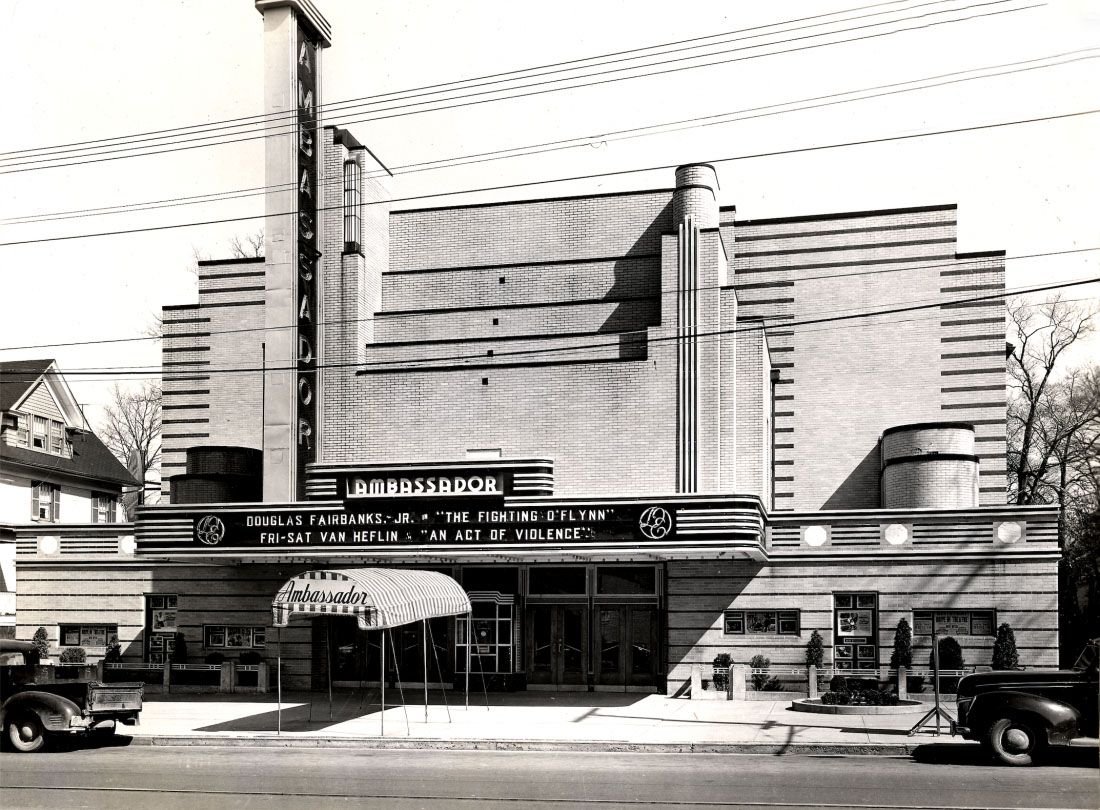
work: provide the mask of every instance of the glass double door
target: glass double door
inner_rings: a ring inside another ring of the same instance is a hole
[[[655,606],[615,605],[597,605],[591,608],[587,605],[530,605],[527,611],[527,679],[530,686],[545,686],[564,689],[575,688],[584,689],[591,685],[607,688],[651,687],[657,684],[658,658],[658,612]]]
[[[583,605],[532,605],[527,611],[528,685],[549,686],[560,688],[587,688],[589,635],[588,630],[588,608]]]

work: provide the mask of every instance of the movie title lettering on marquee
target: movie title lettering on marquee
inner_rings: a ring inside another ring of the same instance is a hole
[[[298,127],[297,150],[297,312],[296,369],[297,427],[296,434],[297,477],[300,498],[304,491],[306,465],[315,460],[317,441],[317,362],[317,320],[318,260],[322,254],[317,250],[318,234],[317,181],[320,143],[317,132],[318,78],[318,46],[300,24],[298,30],[297,77],[297,117]]]
[[[348,499],[433,495],[448,496],[469,496],[473,495],[500,496],[506,491],[503,474],[492,474],[448,475],[419,475],[410,477],[396,476],[355,476],[346,478],[344,496]]]

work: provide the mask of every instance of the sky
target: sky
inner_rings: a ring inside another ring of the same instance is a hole
[[[1086,0],[906,0],[890,3],[849,0],[767,3],[558,0],[553,4],[314,0],[333,28],[333,43],[323,56],[323,102],[333,103],[676,42],[651,54],[649,62],[680,59],[660,67],[621,69],[637,62],[573,65],[620,81],[494,101],[519,80],[469,89],[480,103],[431,113],[422,107],[332,109],[324,122],[347,127],[395,172],[391,187],[399,207],[558,196],[672,186],[672,169],[636,170],[688,162],[713,162],[719,175],[721,205],[735,205],[741,219],[952,203],[958,204],[958,251],[1006,249],[1008,289],[1100,276],[1100,239],[1100,114],[1091,114],[1027,124],[771,156],[750,155],[1100,110],[1100,4]],[[15,217],[186,197],[263,186],[263,139],[66,167],[26,162],[47,155],[82,159],[70,144],[262,114],[262,18],[250,0],[111,0],[96,4],[6,0],[0,7],[0,29],[10,33],[0,54],[8,119],[0,131],[0,267],[8,281],[0,294],[0,358],[55,357],[94,426],[115,379],[82,377],[80,369],[160,368],[160,343],[143,338],[162,306],[197,300],[194,255],[227,257],[231,238],[260,228],[264,198],[257,196],[27,223]],[[571,148],[432,171],[408,171],[410,164],[566,140]],[[625,139],[614,132],[755,108],[754,118]],[[852,99],[852,90],[892,94],[797,110],[789,102]],[[456,195],[456,191],[598,174],[607,176]],[[1099,284],[1064,291],[1087,306],[1100,299]],[[1099,336],[1079,347],[1071,363],[1100,355]],[[62,237],[164,226],[162,230],[86,238]],[[524,80],[528,83],[577,75],[577,70]],[[180,224],[223,219],[243,220],[183,228]],[[709,63],[656,76],[624,77]],[[703,51],[672,50],[712,42]],[[46,153],[8,154],[50,146]],[[108,339],[126,342],[61,345]]]

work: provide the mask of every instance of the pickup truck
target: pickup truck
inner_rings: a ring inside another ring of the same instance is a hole
[[[43,667],[39,667],[39,653],[32,642],[0,639],[0,726],[4,733],[4,740],[19,752],[34,752],[45,748],[50,734],[102,731],[113,733],[117,723],[136,724],[141,710],[144,685],[140,683],[104,684],[94,680],[80,679],[65,680],[46,677]]]
[[[965,676],[959,682],[957,693],[958,720],[952,723],[952,733],[983,743],[998,761],[1011,765],[1032,765],[1048,745],[1097,745],[1098,721],[1098,662],[1100,658],[1100,639],[1094,639],[1085,647],[1072,670],[1020,670],[983,672]]]

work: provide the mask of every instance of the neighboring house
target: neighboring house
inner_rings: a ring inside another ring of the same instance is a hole
[[[0,627],[14,627],[16,576],[14,560],[16,527],[20,525],[46,528],[48,524],[118,524],[125,519],[120,504],[122,491],[139,485],[134,477],[87,426],[78,404],[53,359],[0,362],[0,581]],[[51,639],[60,639],[58,627],[51,630]]]

